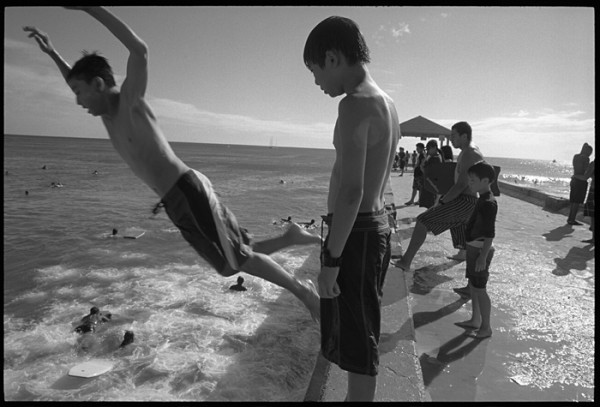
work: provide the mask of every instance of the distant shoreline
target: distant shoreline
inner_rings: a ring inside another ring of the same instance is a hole
[[[225,146],[250,147],[273,149],[290,149],[313,150],[335,150],[332,148],[304,147],[287,146],[279,145],[275,146],[271,146],[263,144],[246,144],[224,143],[193,142],[188,141],[169,141],[170,144],[179,145],[199,144]],[[103,140],[110,143],[109,137],[103,138],[68,136],[31,135],[23,134],[4,134],[5,137],[20,137],[43,138],[71,139],[86,140],[95,140],[93,141]],[[491,162],[496,159],[532,160],[535,160],[552,162],[552,159],[527,158],[525,157],[491,157],[491,156],[486,159]],[[564,160],[560,160],[561,164],[565,162]]]

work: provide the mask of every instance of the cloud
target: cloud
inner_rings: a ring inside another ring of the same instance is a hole
[[[389,38],[395,39],[396,42],[399,42],[402,37],[411,33],[408,23],[400,22],[395,24],[380,25],[377,31],[373,35],[372,37],[376,45],[380,46],[384,46]]]
[[[558,159],[569,160],[574,153],[572,146],[576,146],[577,151],[584,142],[593,143],[595,132],[595,119],[585,112],[580,110],[560,110],[544,109],[536,112],[529,112],[521,110],[502,116],[495,116],[469,122],[473,129],[473,138],[476,144],[481,147],[485,155],[499,157]],[[459,120],[437,120],[437,122],[449,128]]]
[[[149,98],[149,103],[161,119],[170,120],[200,128],[208,128],[212,127],[232,132],[262,133],[273,134],[297,135],[299,136],[306,135],[331,136],[334,127],[330,124],[319,123],[307,124],[300,124],[282,121],[265,120],[248,116],[213,112],[200,109],[191,104],[181,102],[162,98]]]

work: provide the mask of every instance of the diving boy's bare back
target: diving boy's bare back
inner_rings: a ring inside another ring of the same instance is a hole
[[[162,198],[181,175],[189,169],[174,153],[158,125],[154,114],[145,99],[148,75],[148,49],[145,43],[127,26],[106,9],[95,7],[72,7],[85,11],[104,25],[120,40],[130,53],[127,63],[127,73],[120,89],[110,86],[99,78],[90,84],[83,80],[74,78],[69,79],[68,83],[76,96],[76,102],[94,116],[100,116],[107,130],[113,146],[135,174]],[[65,79],[71,68],[54,49],[46,34],[33,27],[23,27],[38,43],[43,52],[47,53],[58,65]]]

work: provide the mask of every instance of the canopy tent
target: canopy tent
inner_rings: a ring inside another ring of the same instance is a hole
[[[401,136],[404,137],[417,137],[424,141],[428,138],[437,138],[440,140],[440,144],[443,144],[444,139],[449,143],[450,130],[432,121],[421,116],[417,116],[400,124]]]

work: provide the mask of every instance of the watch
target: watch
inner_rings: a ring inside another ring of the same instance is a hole
[[[342,262],[342,257],[333,258],[331,256],[328,248],[324,248],[321,255],[321,260],[322,266],[327,267],[340,267]]]

